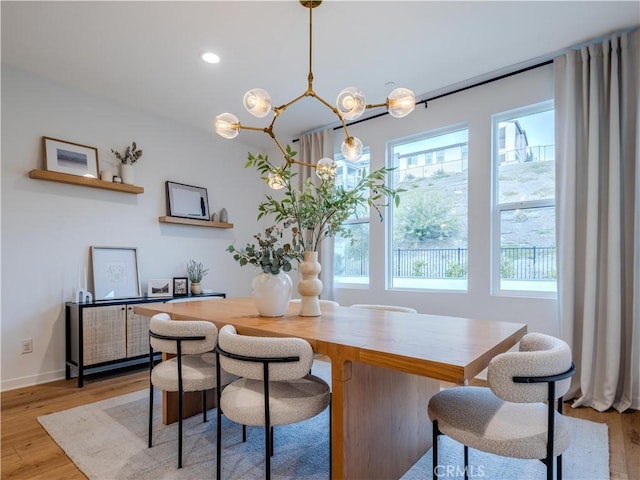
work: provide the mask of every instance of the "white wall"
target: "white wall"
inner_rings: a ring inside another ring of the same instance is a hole
[[[491,114],[553,99],[553,71],[550,65],[430,102],[427,109],[421,105],[410,115],[400,120],[385,116],[349,127],[349,132],[362,140],[364,144],[370,146],[372,170],[384,166],[386,152],[385,142],[449,125],[469,122],[469,272],[467,292],[402,291],[385,289],[385,225],[372,218],[370,248],[370,284],[368,288],[336,288],[336,300],[345,305],[356,303],[379,303],[411,306],[425,313],[528,323],[529,330],[558,335],[559,331],[555,299],[501,297],[491,296],[489,275],[491,182],[490,172],[491,156]],[[342,132],[335,131],[335,140],[338,145],[343,139]]]
[[[138,247],[141,286],[144,293],[148,279],[181,276],[190,257],[202,262],[211,269],[202,286],[234,296],[250,294],[251,268],[240,268],[224,249],[236,239],[243,244],[256,232],[256,206],[262,196],[263,187],[256,172],[242,168],[251,147],[175,123],[3,66],[2,71],[2,264],[1,348],[2,390],[58,379],[64,377],[65,357],[64,302],[71,300],[78,283],[78,271],[88,267],[90,245]],[[135,140],[145,153],[136,165],[136,184],[144,187],[144,194],[137,195],[30,179],[28,171],[43,168],[42,135],[98,147],[100,170],[110,167],[116,173],[118,164],[109,149],[121,150]],[[234,227],[227,230],[158,223],[158,217],[165,214],[165,180],[207,187],[211,212],[226,207]],[[33,354],[20,354],[20,341],[24,338],[33,338]]]
[[[167,278],[183,274],[185,262],[191,257],[211,268],[203,287],[227,292],[230,296],[249,295],[253,269],[238,267],[224,248],[236,239],[241,246],[264,227],[256,223],[256,207],[265,191],[255,172],[243,168],[250,147],[155,117],[33,76],[2,67],[2,390],[58,379],[64,375],[64,302],[70,300],[77,283],[78,269],[88,265],[90,245],[138,246],[142,289],[149,278]],[[490,295],[489,284],[491,114],[550,99],[553,95],[552,67],[548,66],[432,102],[426,110],[421,106],[403,120],[386,116],[350,127],[350,132],[371,147],[372,168],[384,166],[385,141],[460,122],[470,123],[469,152],[469,291],[450,293],[385,290],[384,277],[385,226],[373,220],[371,224],[371,275],[369,288],[338,289],[335,293],[340,304],[379,303],[409,305],[424,313],[523,322],[529,324],[529,330],[558,334],[556,301],[552,299],[497,297]],[[146,188],[141,196],[29,179],[28,170],[42,167],[41,136],[48,136],[98,147],[101,169],[112,160],[110,148],[122,148],[135,139],[145,152],[136,168],[136,183]],[[156,217],[165,214],[164,183],[165,179],[208,188],[211,211],[226,207],[235,229],[226,230],[159,224]],[[20,338],[33,338],[34,353],[20,355]],[[279,154],[276,148],[268,150],[276,164]],[[339,145],[340,131],[334,133]]]

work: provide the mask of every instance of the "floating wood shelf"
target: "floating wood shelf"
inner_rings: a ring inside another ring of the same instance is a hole
[[[162,216],[158,219],[160,223],[167,223],[188,225],[205,227],[214,228],[233,228],[234,225],[232,223],[220,222],[215,222],[204,220],[167,216]]]
[[[99,179],[80,176],[50,171],[40,170],[33,169],[29,173],[29,177],[35,179],[85,186],[95,188],[118,191],[123,193],[140,194],[144,193],[144,188],[136,185],[122,184],[104,181]]]

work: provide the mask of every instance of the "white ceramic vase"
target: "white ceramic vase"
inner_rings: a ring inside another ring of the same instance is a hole
[[[127,164],[121,164],[121,176],[123,183],[132,185],[135,184],[135,169],[133,165]]]
[[[282,271],[276,275],[268,273],[260,273],[252,280],[252,293],[254,302],[260,316],[269,317],[278,317],[282,316],[286,313],[291,296],[292,290],[292,283],[290,277]]]
[[[318,260],[318,253],[314,251],[305,251],[303,254],[303,260],[300,265],[300,270],[302,277],[298,284],[298,291],[301,296],[301,301],[300,316],[321,316],[319,297],[322,291],[322,283],[318,276],[321,270],[321,266]]]

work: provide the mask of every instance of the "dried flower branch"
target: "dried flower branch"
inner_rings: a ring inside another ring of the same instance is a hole
[[[142,156],[143,152],[141,149],[137,149],[136,141],[133,141],[131,146],[127,146],[124,154],[120,154],[117,150],[111,149],[111,151],[117,159],[118,158],[123,164],[127,164],[131,165],[135,164],[138,159]]]

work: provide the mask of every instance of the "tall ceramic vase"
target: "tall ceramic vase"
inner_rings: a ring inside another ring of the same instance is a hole
[[[121,164],[121,176],[123,183],[132,185],[135,184],[135,166],[128,164]]]
[[[290,278],[285,272],[281,272],[276,275],[268,273],[260,273],[252,280],[252,293],[254,302],[260,316],[269,317],[279,317],[284,315],[288,307],[291,296],[292,288],[292,283]]]
[[[303,254],[303,260],[300,265],[300,270],[302,277],[298,285],[298,290],[301,296],[301,303],[300,316],[321,316],[319,301],[319,296],[322,291],[322,283],[318,276],[321,270],[321,266],[318,260],[318,253],[314,251],[305,251]]]

